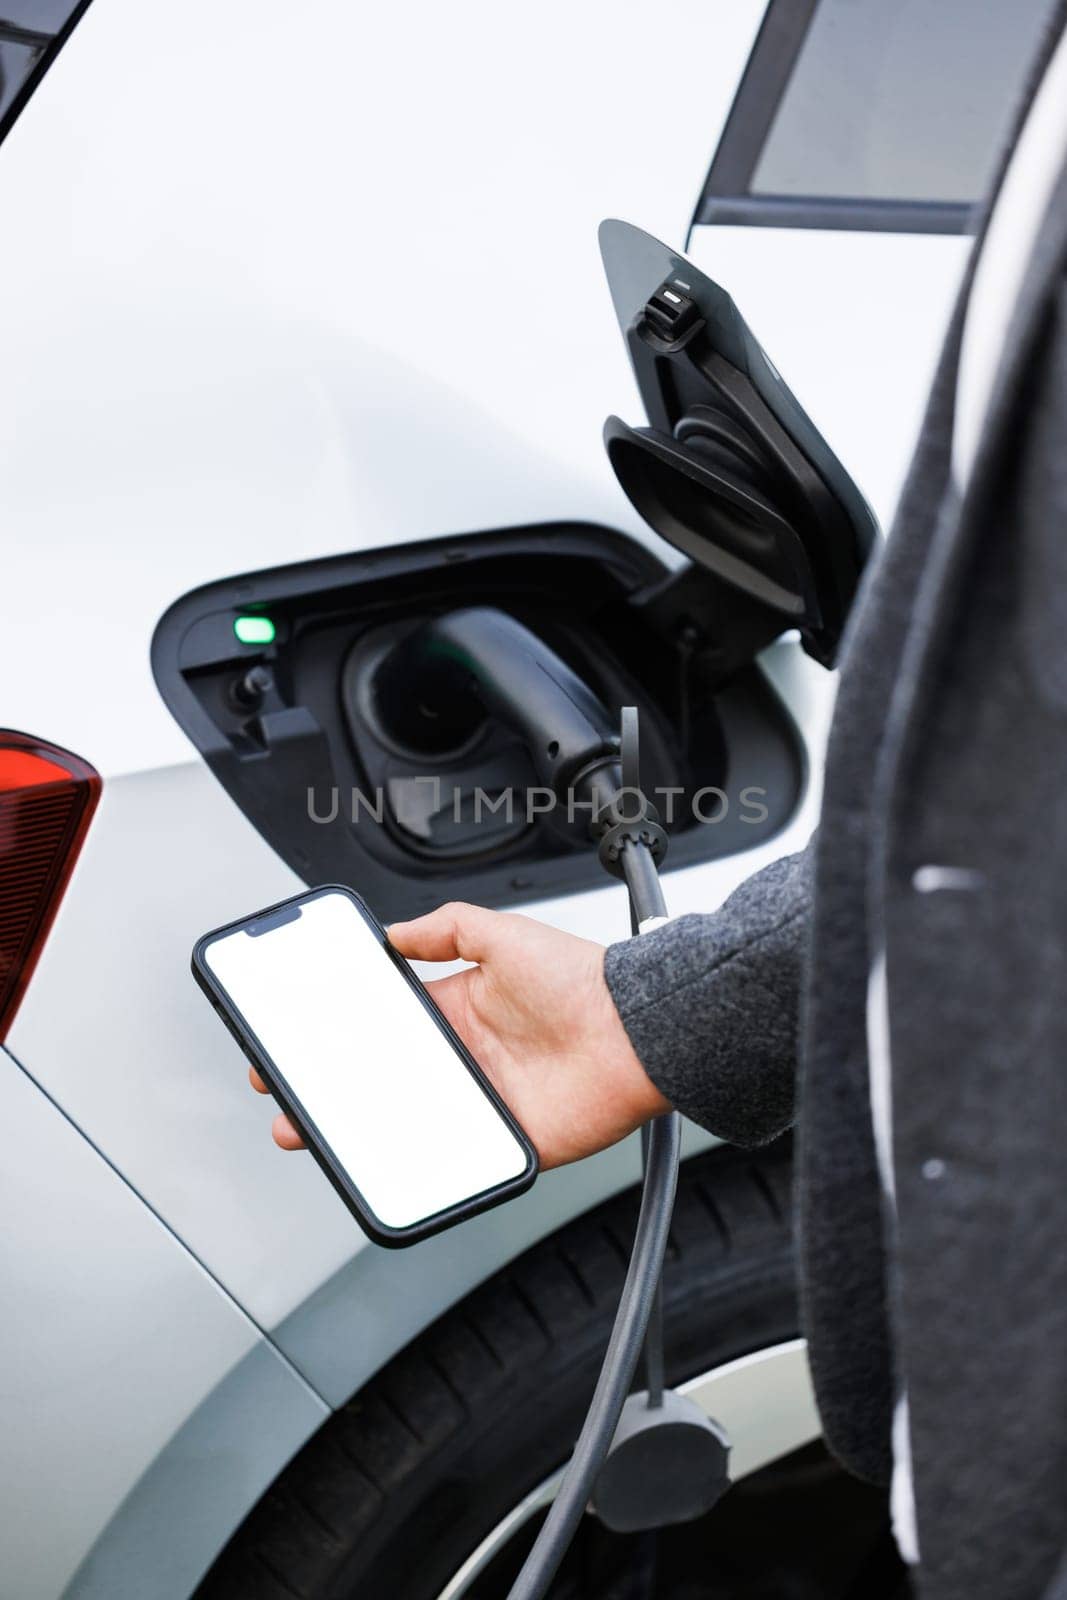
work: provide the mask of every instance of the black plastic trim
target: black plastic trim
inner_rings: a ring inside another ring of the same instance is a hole
[[[924,234],[963,235],[976,231],[977,207],[962,203],[755,195],[727,197],[705,192],[693,221],[693,227],[711,225]]]
[[[698,220],[707,197],[747,195],[754,171],[794,69],[819,0],[770,0],[755,40],[713,158],[694,221]]]

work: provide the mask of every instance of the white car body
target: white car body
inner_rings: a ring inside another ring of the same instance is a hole
[[[596,253],[600,218],[626,217],[680,247],[764,9],[762,0],[671,7],[672,70],[650,72],[645,45],[666,18],[642,3],[544,4],[523,14],[475,0],[458,7],[372,8],[330,0],[153,6],[138,0],[95,0],[0,150],[2,369],[0,376],[0,523],[4,552],[0,721],[78,750],[104,775],[104,796],[64,905],[0,1059],[5,1116],[0,1591],[6,1600],[183,1600],[288,1456],[404,1343],[516,1253],[638,1174],[633,1144],[541,1179],[528,1197],[405,1254],[371,1249],[311,1161],[280,1156],[235,1048],[192,987],[188,951],[203,930],[298,890],[299,882],[216,783],[163,705],[148,664],[152,628],[177,595],[217,577],[323,555],[560,517],[606,523],[662,549],[617,489],[600,441],[604,416],[641,412]],[[899,492],[938,346],[970,243],[966,236],[704,226],[688,240],[692,258],[725,286],[887,525]],[[764,666],[803,733],[810,773],[789,828],[758,849],[674,872],[665,881],[671,912],[710,909],[765,860],[804,846],[814,826],[834,680],[787,638],[767,651]],[[608,943],[626,931],[624,891],[608,886],[533,905],[533,915]]]

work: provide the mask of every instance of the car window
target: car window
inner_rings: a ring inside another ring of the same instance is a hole
[[[964,231],[990,180],[1045,19],[1053,6],[1046,0],[840,0],[778,0],[769,7],[709,175],[696,220],[949,232]]]
[[[88,0],[4,0],[0,17],[0,141],[6,135],[77,20],[87,8]]]

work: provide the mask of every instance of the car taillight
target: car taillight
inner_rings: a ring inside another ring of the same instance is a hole
[[[88,763],[62,749],[19,733],[0,729],[0,1042],[4,1039],[29,982],[70,877],[102,788],[102,779]]]

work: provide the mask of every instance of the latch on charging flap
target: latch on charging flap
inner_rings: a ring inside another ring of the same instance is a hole
[[[687,286],[673,279],[662,283],[646,304],[644,311],[645,320],[654,331],[670,342],[677,341],[700,320],[700,312],[695,302],[684,292]]]

